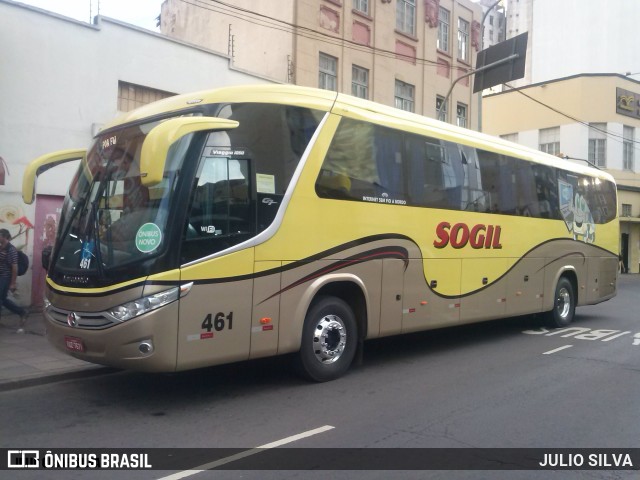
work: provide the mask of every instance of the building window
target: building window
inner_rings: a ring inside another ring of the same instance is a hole
[[[622,207],[621,216],[624,217],[631,217],[632,215],[632,205],[630,204],[624,204],[623,202]]]
[[[556,155],[560,153],[560,127],[552,127],[554,128],[540,129],[539,134],[539,150],[552,155]]]
[[[369,70],[355,65],[352,65],[352,95],[364,99],[368,99]]]
[[[437,49],[438,49],[444,52],[449,52],[449,39],[450,17],[450,12],[442,7],[439,7],[438,28]]]
[[[129,83],[120,81],[118,83],[118,111],[122,112],[126,112],[161,99],[176,95],[176,93],[169,92]]]
[[[410,112],[414,112],[414,95],[415,87],[411,85],[398,80],[395,80],[395,107]]]
[[[634,128],[627,126],[623,126],[623,169],[633,171],[634,169]]]
[[[460,103],[457,104],[456,115],[456,124],[461,127],[466,127],[467,125],[467,105]]]
[[[458,18],[458,59],[464,62],[469,62],[469,22],[468,22],[461,18]]]
[[[337,91],[337,58],[321,53],[320,52],[319,63],[319,88],[328,90]]]
[[[589,123],[589,130],[588,160],[592,163],[599,167],[606,167],[606,138],[607,134],[606,127],[606,123]]]
[[[353,0],[353,8],[358,11],[359,11],[368,15],[369,13],[369,0]]]
[[[436,98],[436,117],[438,120],[446,122],[447,120],[447,105],[444,101],[444,97],[438,95]],[[442,106],[442,110],[440,111],[440,110]],[[440,112],[440,113],[438,116],[438,112]],[[444,102],[444,107],[443,105]]]
[[[396,28],[400,31],[411,35],[415,35],[416,2],[416,0],[397,0],[396,7]]]

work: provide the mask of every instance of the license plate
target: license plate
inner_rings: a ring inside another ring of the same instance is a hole
[[[65,343],[68,350],[72,351],[81,352],[85,352],[85,348],[84,344],[80,338],[68,336],[65,336]]]

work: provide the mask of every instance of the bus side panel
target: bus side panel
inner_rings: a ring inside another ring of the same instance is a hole
[[[575,275],[577,282],[577,291],[574,292],[577,296],[578,305],[584,305],[586,296],[587,270],[587,258],[581,255],[575,254],[568,254],[564,256],[559,255],[554,258],[548,258],[545,270],[544,293],[543,311],[549,311],[553,308],[555,296],[555,290],[561,276],[566,273],[568,275]]]
[[[406,266],[405,261],[398,259],[383,259],[382,275],[381,298],[381,310],[379,326],[379,333],[369,330],[368,338],[373,338],[377,336],[386,336],[400,333],[402,329],[402,320],[403,294],[405,271]]]
[[[367,332],[379,332],[382,265],[382,260],[372,260],[361,263],[353,264],[345,263],[345,268],[337,268],[335,260],[320,260],[303,264],[296,268],[284,271],[282,275],[282,287],[279,329],[279,354],[294,352],[300,348],[302,330],[306,313],[313,299],[324,286],[337,282],[349,282],[354,284],[363,291],[367,309]],[[297,284],[303,279],[309,279],[303,283]],[[364,319],[357,318],[358,323]]]
[[[246,296],[253,289],[253,279],[213,283],[196,283],[188,294],[180,299],[180,316],[178,336],[178,370],[183,370],[248,359],[251,324],[251,303]]]
[[[507,277],[507,289],[506,316],[514,316],[533,313],[538,313],[542,311],[544,292],[544,258],[523,258],[518,261]]]
[[[597,303],[612,297],[616,291],[618,260],[612,257],[590,257],[588,263],[589,276],[587,288],[587,298],[584,299],[586,304],[590,304]]]
[[[424,268],[424,261],[419,257],[418,259],[411,259],[404,276],[404,290],[402,310],[402,332],[404,333],[431,329],[457,322],[458,316],[457,300],[444,299],[436,295],[429,287],[426,282]],[[453,283],[457,283],[456,280],[448,279]],[[437,263],[440,261],[428,260]],[[454,261],[454,267],[457,262]]]
[[[427,285],[432,294],[430,298],[427,324],[419,328],[412,328],[407,322],[404,326],[408,327],[403,332],[425,329],[431,329],[458,324],[460,320],[460,287],[462,262],[458,259],[450,259],[444,258],[438,259],[428,258],[423,260],[424,270]]]
[[[278,261],[262,261],[256,263],[256,273],[271,270],[278,271],[276,273],[260,276],[259,274],[254,278],[253,293],[253,309],[251,325],[251,342],[250,359],[269,356],[277,354],[278,345],[280,307],[281,274],[279,270],[282,263]]]
[[[506,271],[507,261],[503,258],[479,258],[471,259],[467,258],[462,260],[461,292],[463,296],[461,300],[461,323],[504,317],[506,308],[506,281],[496,281]],[[467,294],[474,291],[477,293]]]

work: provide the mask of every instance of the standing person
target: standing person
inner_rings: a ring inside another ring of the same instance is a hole
[[[17,290],[16,282],[18,267],[18,253],[16,248],[10,243],[11,237],[10,232],[5,229],[0,229],[0,309],[4,306],[9,310],[20,316],[20,323],[18,333],[24,333],[24,327],[27,317],[27,311],[14,303],[8,296],[9,291],[14,292]]]

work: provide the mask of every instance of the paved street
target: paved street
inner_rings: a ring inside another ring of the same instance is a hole
[[[618,297],[600,305],[578,309],[576,323],[569,329],[545,331],[535,319],[521,318],[373,341],[366,344],[364,364],[337,381],[321,384],[305,383],[290,373],[287,358],[278,358],[170,375],[154,375],[126,372],[63,381],[0,392],[3,408],[0,413],[1,446],[7,448],[161,447],[226,448],[251,448],[286,439],[288,447],[441,448],[530,448],[640,448],[640,422],[637,418],[637,400],[640,396],[640,324],[637,316],[640,275],[625,275],[620,278]],[[561,472],[429,472],[347,471],[330,473],[333,478],[563,478],[637,478],[637,472],[603,471]],[[326,478],[328,472],[276,471],[217,471],[199,473],[188,478]],[[66,472],[47,472],[47,478],[112,478],[161,479],[176,472],[165,471],[111,472]],[[13,478],[43,478],[36,472],[22,472]]]

